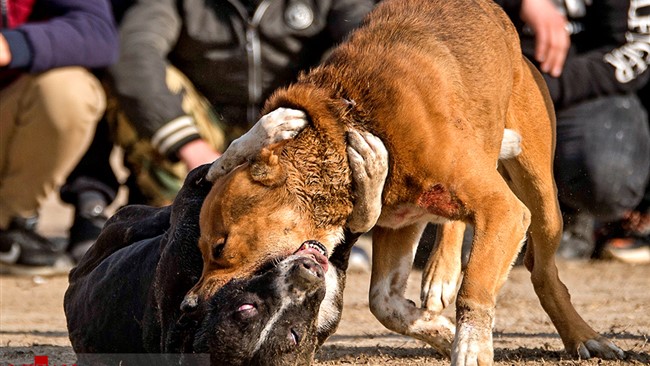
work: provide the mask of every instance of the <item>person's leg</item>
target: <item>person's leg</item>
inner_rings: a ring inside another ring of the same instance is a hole
[[[647,116],[636,96],[614,96],[589,101],[558,112],[556,160],[555,158],[555,177],[558,187],[558,193],[565,215],[565,231],[564,242],[559,251],[560,255],[572,258],[580,241],[588,240],[589,244],[577,252],[579,256],[589,256],[593,246],[593,218],[603,221],[619,219],[635,207],[642,199],[650,173],[650,135],[648,128]]]
[[[120,184],[110,165],[110,158],[113,148],[113,142],[111,137],[108,123],[104,117],[98,123],[92,142],[79,162],[67,178],[65,184],[61,187],[60,194],[62,201],[71,204],[76,205],[80,195],[88,191],[95,191],[104,200],[107,205],[112,203],[116,197]]]
[[[97,239],[107,219],[105,208],[115,200],[120,184],[110,164],[110,158],[113,148],[113,143],[110,133],[108,123],[105,117],[99,121],[91,144],[80,161],[68,177],[65,184],[61,187],[60,194],[62,201],[73,205],[75,211],[73,223],[69,230],[68,251],[77,263]]]
[[[41,203],[54,188],[62,183],[68,174],[79,160],[90,143],[96,123],[104,111],[105,105],[105,96],[100,84],[94,76],[83,68],[75,67],[67,67],[53,70],[34,76],[25,76],[1,92],[0,105],[3,141],[0,158],[0,229],[5,229],[3,234],[9,233],[12,220],[20,221],[37,215]],[[24,251],[17,262],[32,265],[49,265],[53,256],[40,257],[28,255],[29,251]],[[33,225],[17,225],[20,231],[33,230]]]

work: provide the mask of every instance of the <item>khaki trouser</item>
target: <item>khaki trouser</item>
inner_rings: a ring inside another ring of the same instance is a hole
[[[62,183],[80,159],[91,142],[96,124],[104,112],[106,104],[105,94],[99,81],[88,71],[79,67],[66,67],[54,69],[37,75],[24,75],[0,91],[0,228],[6,228],[13,217],[29,217],[35,215],[46,196]]]
[[[124,113],[119,108],[116,98],[110,97],[107,112],[107,119],[111,127],[114,141],[125,150],[125,164],[129,169],[138,188],[146,200],[146,204],[157,206],[163,206],[171,203],[179,190],[188,172],[185,165],[180,162],[173,162],[160,154],[151,144],[149,139],[138,135],[135,129]],[[169,66],[167,70],[166,80],[168,88],[174,93],[182,95],[182,107],[185,112],[193,117],[202,137],[218,151],[223,151],[227,142],[237,137],[224,132],[224,124],[214,111],[209,103],[202,95],[197,92],[189,80],[176,68]]]

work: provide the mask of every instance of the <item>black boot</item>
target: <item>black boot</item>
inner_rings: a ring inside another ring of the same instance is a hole
[[[65,254],[65,243],[60,241],[53,241],[36,233],[37,217],[29,218],[14,218],[7,229],[0,229],[0,264],[2,264],[1,273],[37,275],[47,275],[63,273],[67,273],[71,267],[71,261]]]
[[[73,224],[70,229],[68,251],[76,263],[83,257],[89,248],[93,245],[100,233],[107,219],[104,211],[107,205],[106,201],[101,193],[93,191],[79,193],[75,206],[75,214]]]

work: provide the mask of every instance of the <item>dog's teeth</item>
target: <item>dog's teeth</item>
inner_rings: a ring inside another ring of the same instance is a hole
[[[310,242],[306,242],[303,244],[303,248],[307,249],[307,248],[316,250],[324,256],[327,256],[326,251],[321,245],[314,243]]]
[[[308,244],[309,247],[317,250],[323,255],[325,255],[325,251],[319,246],[312,244]]]

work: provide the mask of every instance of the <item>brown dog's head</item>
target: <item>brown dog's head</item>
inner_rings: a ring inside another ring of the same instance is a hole
[[[202,207],[200,218],[201,234],[199,244],[204,263],[202,277],[187,295],[185,305],[192,307],[197,302],[208,298],[232,279],[249,277],[297,251],[305,241],[312,240],[322,243],[331,255],[335,245],[342,241],[344,225],[351,211],[353,202],[350,171],[345,148],[345,128],[337,119],[337,109],[328,107],[326,96],[318,95],[318,89],[294,87],[275,96],[266,106],[269,111],[279,107],[298,108],[307,111],[311,122],[295,139],[284,141],[264,149],[254,158],[228,174],[216,180]],[[301,105],[289,100],[314,101],[314,106]]]

